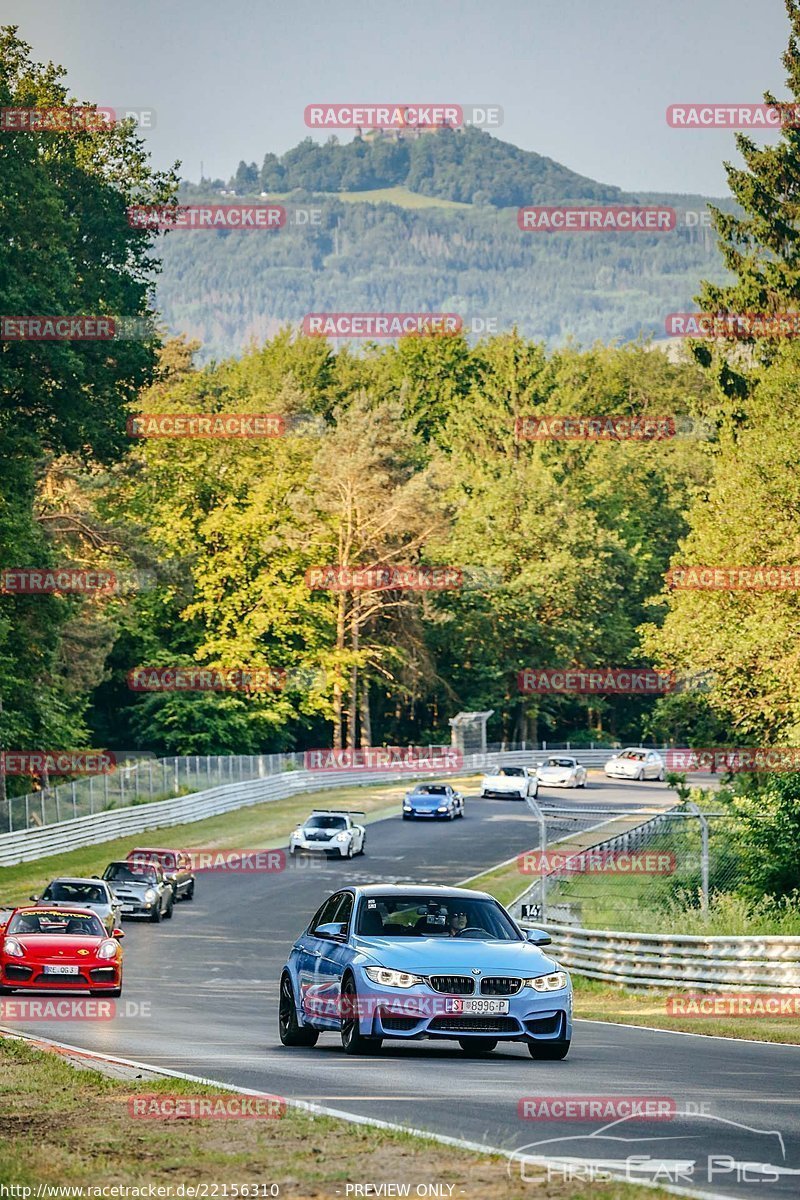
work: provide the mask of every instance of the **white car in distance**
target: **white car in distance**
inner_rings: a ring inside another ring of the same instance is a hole
[[[665,767],[664,760],[658,752],[642,748],[627,748],[612,756],[606,763],[604,769],[605,773],[609,778],[628,779],[640,781],[648,779],[663,781],[665,777]]]
[[[550,756],[538,765],[537,772],[540,785],[549,786],[560,786],[574,788],[585,788],[587,781],[587,770],[578,762],[576,758],[559,754]]]
[[[290,857],[303,852],[350,858],[364,853],[366,831],[364,825],[358,823],[352,818],[365,815],[361,811],[349,810],[313,810],[311,815],[297,826],[290,836],[289,849]]]
[[[483,776],[480,792],[480,798],[496,798],[525,800],[529,797],[535,798],[538,793],[539,782],[536,769],[531,767],[505,766],[490,772]]]

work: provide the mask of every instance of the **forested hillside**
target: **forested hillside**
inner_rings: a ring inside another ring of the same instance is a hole
[[[158,281],[157,302],[170,333],[185,332],[202,343],[201,359],[228,357],[288,324],[298,328],[305,313],[316,311],[443,311],[460,313],[467,328],[474,318],[492,323],[481,327],[499,332],[516,327],[524,335],[556,347],[573,338],[586,347],[596,341],[628,341],[647,334],[663,339],[666,314],[690,310],[701,277],[723,272],[711,230],[694,225],[665,232],[551,234],[519,230],[515,209],[486,207],[417,209],[394,204],[346,201],[332,196],[297,192],[282,200],[289,218],[284,228],[265,234],[171,232],[162,239],[163,272]],[[291,223],[296,210],[318,212],[319,225]],[[196,199],[191,190],[185,193],[188,203]]]

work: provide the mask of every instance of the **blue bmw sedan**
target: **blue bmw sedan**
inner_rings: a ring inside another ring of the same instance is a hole
[[[338,1032],[347,1054],[367,1054],[380,1049],[384,1039],[455,1039],[466,1054],[488,1053],[501,1041],[523,1041],[534,1059],[564,1059],[570,1046],[572,1023],[572,987],[568,974],[539,948],[552,940],[541,930],[522,931],[499,903],[487,894],[459,888],[376,884],[341,889],[325,901],[293,946],[280,980],[279,1032],[285,1046],[314,1046],[321,1032]]]

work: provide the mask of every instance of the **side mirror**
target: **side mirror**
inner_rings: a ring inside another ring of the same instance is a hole
[[[29,899],[35,902],[39,901],[39,896],[37,895],[30,895]]]
[[[540,929],[527,929],[525,933],[526,940],[537,946],[543,946],[552,944],[552,938],[548,933]]]
[[[99,876],[95,874],[90,877],[94,879],[98,879],[101,877]]]
[[[343,939],[347,924],[335,922],[330,922],[318,926],[313,932],[313,936],[327,940],[339,940]]]
[[[118,940],[124,938],[125,935],[122,929],[117,928],[112,931],[112,937]]]

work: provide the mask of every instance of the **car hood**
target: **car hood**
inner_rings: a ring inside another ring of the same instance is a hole
[[[548,767],[538,769],[538,775],[540,779],[551,778],[561,778],[574,772],[578,768],[574,767]]]
[[[381,965],[418,974],[471,974],[474,967],[483,973],[508,972],[532,977],[558,969],[556,963],[530,942],[482,942],[472,939],[436,937],[429,938],[395,939],[376,937],[355,937],[353,946],[371,960]]]
[[[111,886],[115,896],[125,894],[142,895],[149,889],[157,890],[158,886],[158,882],[134,881],[121,880],[119,881],[110,881]]]
[[[449,797],[445,795],[436,796],[424,794],[412,794],[407,797],[407,801],[415,807],[420,808],[436,808],[449,804]]]
[[[109,903],[105,901],[82,901],[79,907],[99,913],[107,913],[110,907]],[[68,909],[72,909],[76,906],[74,901],[56,901],[48,900],[41,903],[40,907],[57,908],[62,907]]]
[[[89,950],[93,955],[105,937],[82,935],[59,935],[49,936],[45,934],[26,935],[21,933],[10,935],[21,945],[28,960],[40,961],[44,959],[62,958],[66,961],[75,961],[78,950]],[[6,956],[8,962],[23,961],[11,956]],[[81,955],[81,959],[87,956]]]

